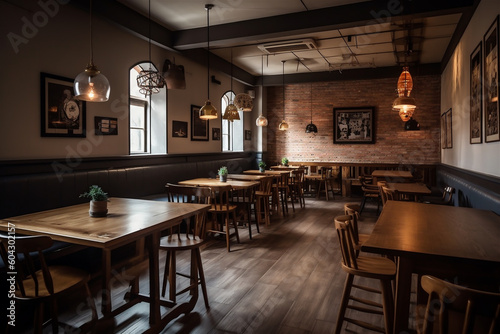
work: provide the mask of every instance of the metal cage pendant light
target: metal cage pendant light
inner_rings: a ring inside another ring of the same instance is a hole
[[[393,103],[393,109],[399,111],[399,115],[402,121],[406,122],[411,119],[413,115],[416,108],[416,102],[414,98],[410,97],[410,94],[413,88],[413,81],[411,76],[409,72],[409,68],[406,66],[403,67],[403,71],[399,77],[397,86],[398,96]]]
[[[161,88],[165,87],[165,82],[163,77],[160,72],[156,70],[152,67],[151,56],[151,1],[149,0],[148,19],[148,52],[149,62],[148,69],[144,69],[140,72],[136,78],[140,93],[146,95],[144,96],[149,96],[153,94],[159,93]]]
[[[199,111],[199,115],[200,119],[206,120],[215,119],[219,116],[216,108],[212,104],[210,100],[210,14],[210,10],[215,6],[212,4],[205,4],[205,8],[207,12],[207,99],[203,107]]]
[[[288,130],[289,126],[287,122],[285,120],[285,74],[284,72],[285,60],[282,61],[283,71],[282,79],[283,95],[283,119],[281,123],[279,125],[279,130],[284,131]]]
[[[256,120],[256,125],[258,126],[265,127],[268,125],[268,121],[266,117],[262,114],[262,110],[261,109],[261,113]],[[263,66],[264,61],[264,57],[263,55],[261,59],[262,77],[262,92],[264,91],[264,64]],[[263,106],[263,102],[261,105]],[[260,94],[262,95],[264,94]]]
[[[305,132],[308,133],[317,133],[318,131],[317,127],[314,123],[313,125],[312,116],[313,112],[312,103],[312,96],[313,92],[312,83],[311,84],[311,123],[306,126]]]
[[[240,120],[240,118],[238,110],[234,103],[234,99],[233,101],[229,101],[229,104],[228,104],[222,117],[222,119],[232,122],[235,120]],[[231,94],[233,94],[233,60],[232,47],[231,50]]]
[[[110,85],[108,80],[98,69],[93,62],[92,28],[92,0],[90,0],[90,61],[85,70],[79,74],[77,76],[74,81],[74,88],[75,98],[79,100],[95,102],[104,102],[108,101],[110,93]]]

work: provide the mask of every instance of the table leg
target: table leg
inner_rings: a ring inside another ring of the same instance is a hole
[[[111,278],[111,249],[102,249],[102,269],[103,273],[102,284],[102,302],[101,309],[103,314],[106,315],[110,314],[112,309],[111,296],[111,288],[110,284]]]
[[[161,320],[160,307],[160,295],[159,272],[159,254],[160,234],[161,233],[157,232],[147,237],[146,242],[148,248],[149,262],[149,269],[150,297],[149,301],[150,303],[150,317],[149,321],[151,325],[156,324]]]
[[[409,314],[410,300],[412,276],[412,268],[413,266],[411,260],[400,256],[398,263],[397,270],[396,283],[395,304],[394,327],[394,333],[397,334],[407,331],[409,326]]]

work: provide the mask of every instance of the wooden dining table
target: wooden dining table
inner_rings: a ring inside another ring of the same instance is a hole
[[[228,174],[228,179],[244,181],[254,181],[259,182],[263,179],[267,177],[269,177],[269,175],[264,174],[264,175],[244,174]]]
[[[25,235],[47,235],[55,240],[102,249],[102,312],[105,317],[112,317],[140,302],[148,302],[150,306],[150,328],[144,333],[158,333],[168,322],[182,314],[190,312],[195,306],[198,296],[197,286],[191,290],[191,298],[185,303],[178,304],[160,298],[159,281],[159,248],[161,232],[180,223],[184,219],[208,210],[211,206],[203,204],[171,203],[167,202],[124,198],[111,198],[108,204],[109,214],[105,217],[89,217],[89,203],[68,206],[4,219],[0,220],[0,231],[6,231],[14,226],[16,234]],[[111,251],[119,247],[144,240],[149,254],[149,295],[141,294],[131,295],[128,303],[120,306],[113,310],[111,302],[112,274]],[[161,306],[170,307],[170,311],[162,315]]]
[[[416,182],[412,183],[403,182],[399,183],[387,183],[388,188],[393,191],[396,191],[398,194],[413,197],[415,201],[418,201],[419,197],[423,195],[430,195],[431,191],[425,184]]]
[[[363,244],[362,251],[388,255],[398,259],[395,298],[395,313],[394,334],[408,331],[412,274],[429,274],[460,283],[475,284],[476,289],[492,285],[497,289],[500,284],[500,248],[498,244],[500,233],[500,216],[491,211],[470,208],[436,205],[413,202],[389,201],[384,207],[368,240]]]

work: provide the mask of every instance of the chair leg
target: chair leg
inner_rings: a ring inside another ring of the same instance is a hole
[[[228,212],[225,216],[225,220],[226,236],[227,251],[230,252],[230,238],[229,221],[229,214]]]
[[[170,258],[170,251],[167,251],[166,256],[165,264],[164,269],[164,273],[162,287],[162,297],[166,296],[165,295],[167,282],[169,274]]]
[[[44,307],[44,303],[39,303],[36,308],[34,318],[34,333],[37,334],[42,334],[43,330]],[[9,327],[11,326],[7,326],[7,328]]]
[[[265,222],[266,226],[269,226],[270,224],[270,213],[269,202],[269,198],[263,198],[264,200],[264,208]]]
[[[199,248],[198,248],[191,250],[196,253],[195,254],[195,258],[196,258],[199,277],[200,283],[202,290],[203,295],[206,308],[206,309],[210,309],[208,298],[206,285],[203,267],[201,257],[201,253]]]
[[[58,333],[58,316],[57,318],[58,312],[57,303],[54,297],[52,295],[50,298],[51,311],[52,315],[51,314],[52,320],[52,332],[56,334]]]
[[[345,318],[345,314],[348,304],[350,298],[350,294],[354,277],[353,275],[349,274],[348,273],[345,283],[340,306],[337,321],[335,330],[335,334],[340,334],[344,318]]]
[[[238,243],[240,243],[240,241],[238,229],[236,216],[236,212],[234,210],[233,213],[233,224],[235,231],[236,238]]]
[[[394,301],[392,292],[392,288],[391,281],[387,280],[381,280],[382,299],[383,303],[384,322],[385,328],[386,333],[393,333],[393,326],[394,316],[393,318],[394,310]]]
[[[169,270],[169,274],[168,278],[170,287],[169,292],[169,297],[171,301],[176,302],[176,293],[177,295],[176,286],[176,277],[177,273],[176,264],[176,255],[175,251],[171,251],[170,258]]]

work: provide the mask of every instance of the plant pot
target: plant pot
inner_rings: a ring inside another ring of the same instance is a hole
[[[222,182],[226,182],[227,180],[227,175],[219,175],[221,183]]]
[[[90,202],[90,206],[89,215],[92,217],[104,217],[106,216],[108,212],[107,205],[107,201],[95,201],[91,200]]]
[[[261,172],[265,172],[265,168],[263,167],[259,167],[259,171]]]

